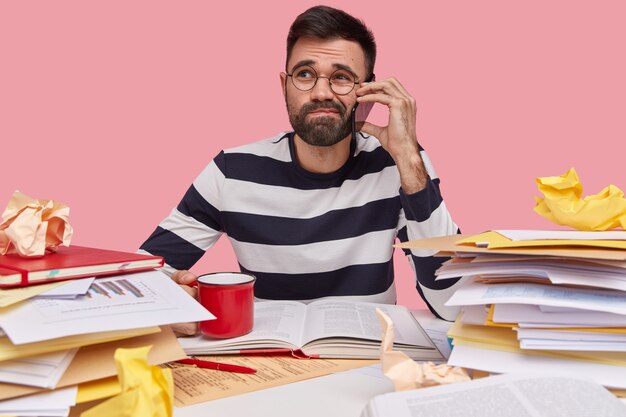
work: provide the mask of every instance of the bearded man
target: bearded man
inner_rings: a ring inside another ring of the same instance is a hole
[[[229,238],[242,271],[256,276],[255,297],[259,299],[284,299],[306,301],[327,297],[342,297],[380,303],[396,303],[393,264],[393,245],[396,239],[403,241],[459,233],[440,194],[439,181],[426,154],[416,139],[416,102],[396,78],[374,80],[376,45],[371,31],[359,20],[340,10],[324,6],[316,6],[299,15],[291,26],[287,41],[286,68],[280,75],[280,82],[293,131],[280,133],[269,139],[220,152],[197,177],[179,204],[141,247],[142,251],[165,257],[166,271],[192,294],[195,289],[188,287],[196,278],[189,270],[223,233]],[[416,275],[416,288],[434,314],[448,320],[455,319],[458,309],[444,306],[457,280],[434,281],[434,272],[444,260],[425,253],[405,251]],[[350,115],[357,102],[362,105],[378,103],[388,108],[389,123],[383,127],[365,122],[353,133]],[[180,333],[195,333],[193,324],[177,328]]]

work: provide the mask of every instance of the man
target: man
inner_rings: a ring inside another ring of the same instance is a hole
[[[358,20],[342,11],[324,6],[316,6],[302,13],[291,26],[287,41],[286,71],[279,75],[293,132],[281,133],[272,138],[221,152],[196,179],[179,204],[142,246],[142,250],[164,257],[173,279],[181,285],[191,284],[197,278],[188,270],[223,233],[229,237],[242,271],[256,275],[255,296],[261,299],[292,299],[305,301],[322,297],[341,296],[382,303],[396,303],[393,281],[393,243],[397,236],[402,241],[425,237],[453,234],[458,232],[441,197],[438,179],[416,139],[416,102],[395,78],[366,82],[373,79],[376,48],[372,33]],[[434,272],[443,261],[428,254],[406,252],[417,276],[417,289],[435,315],[453,320],[458,310],[443,306],[455,281],[434,281]],[[366,122],[353,140],[350,119],[351,109],[358,103],[381,103],[389,109],[389,124],[383,128]],[[177,330],[192,333],[193,327]]]

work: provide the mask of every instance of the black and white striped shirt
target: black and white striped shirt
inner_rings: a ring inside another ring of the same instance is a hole
[[[393,160],[376,139],[360,134],[351,144],[351,156],[342,168],[330,174],[313,174],[299,166],[294,155],[294,136],[292,131],[248,145],[221,151],[197,177],[178,205],[140,248],[145,251],[165,258],[167,272],[191,268],[222,234],[226,234],[231,242],[241,269],[256,276],[255,296],[262,299],[279,299],[308,300],[332,296],[346,296],[379,303],[396,303],[392,254],[395,239],[406,240],[458,233],[458,229],[450,216],[439,190],[439,181],[425,152],[421,153],[429,178],[426,188],[408,196],[401,191],[399,174]],[[433,312],[446,319],[454,319],[457,309],[442,306],[450,295],[455,280],[434,281],[434,272],[445,259],[433,257],[431,252],[406,251],[417,278],[417,289]]]

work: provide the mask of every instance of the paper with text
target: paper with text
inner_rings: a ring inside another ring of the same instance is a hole
[[[247,356],[202,356],[198,358],[255,368],[257,372],[253,374],[241,374],[205,369],[173,363],[168,365],[172,368],[175,386],[174,398],[176,406],[184,406],[287,384],[341,371],[370,365],[378,361],[375,360],[327,359],[313,359],[307,360],[297,359],[287,355],[277,356]]]
[[[167,276],[158,270],[95,280],[88,293],[84,296],[69,300],[45,299],[28,300],[7,312],[0,312],[0,325],[14,344],[29,343],[72,335],[164,325],[183,322],[209,320],[215,317],[191,297]]]
[[[442,416],[486,417],[516,416],[537,417],[567,416],[572,417],[626,417],[626,407],[608,391],[599,385],[578,379],[522,375],[499,375],[467,382],[409,391],[385,394],[376,397],[369,403],[360,417],[419,417]]]
[[[506,303],[544,305],[578,308],[594,311],[600,311],[618,314],[626,314],[626,293],[617,293],[613,291],[578,289],[536,284],[508,284],[484,285],[472,282],[467,282],[444,304],[452,306],[496,304]]]

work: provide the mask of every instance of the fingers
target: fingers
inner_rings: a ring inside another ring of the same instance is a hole
[[[375,93],[383,93],[394,96],[398,96],[411,97],[409,93],[396,78],[391,77],[383,80],[378,81],[374,81],[366,83],[362,83],[360,88],[356,92],[358,96],[360,96]]]
[[[356,91],[359,102],[377,102],[385,105],[390,108],[399,107],[410,109],[412,111],[416,111],[416,104],[415,100],[401,84],[397,79],[393,78],[383,80],[365,83]]]
[[[179,270],[175,272],[174,272],[172,276],[171,277],[173,281],[180,285],[189,285],[196,281],[197,277],[196,275],[191,272],[187,270]]]
[[[197,299],[197,297],[198,293],[197,288],[188,286],[189,285],[179,285],[183,290],[189,294],[192,298]]]
[[[197,323],[176,323],[178,324],[173,324],[169,326],[172,329],[176,336],[190,336],[195,335],[198,331],[198,327]]]

